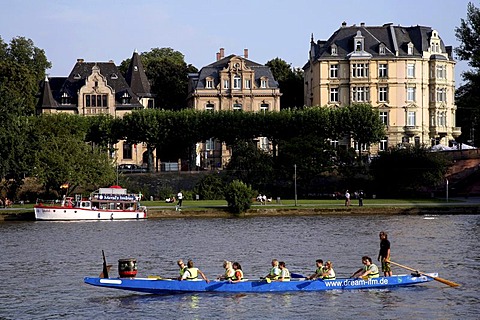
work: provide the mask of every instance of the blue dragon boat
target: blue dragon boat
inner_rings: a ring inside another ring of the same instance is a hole
[[[373,289],[416,285],[434,280],[439,275],[435,273],[424,274],[399,275],[375,278],[365,280],[363,279],[348,278],[332,280],[315,280],[293,279],[290,281],[280,282],[276,281],[268,282],[264,280],[246,280],[236,283],[231,283],[228,281],[211,281],[207,283],[205,280],[183,281],[158,278],[111,278],[85,277],[84,282],[90,285],[108,288],[154,294],[165,294],[188,293],[209,292],[256,293],[310,291],[340,290],[351,289]]]

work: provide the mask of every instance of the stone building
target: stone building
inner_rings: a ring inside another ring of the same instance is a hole
[[[461,134],[461,129],[455,125],[456,106],[454,100],[455,87],[454,74],[455,62],[453,58],[451,46],[445,46],[438,32],[434,29],[424,26],[402,27],[389,23],[382,26],[367,26],[363,23],[349,26],[344,22],[340,28],[334,32],[328,40],[319,40],[315,42],[312,35],[308,62],[304,66],[305,93],[304,101],[307,106],[323,106],[338,107],[359,103],[368,103],[377,108],[386,127],[387,136],[377,145],[367,146],[359,146],[353,141],[343,141],[348,145],[362,151],[375,153],[388,147],[402,144],[426,145],[443,144],[447,145]]]
[[[46,78],[41,85],[40,95],[36,110],[36,114],[61,112],[87,116],[107,114],[117,117],[121,117],[130,111],[154,107],[154,96],[150,90],[150,86],[138,53],[134,51],[125,79],[113,61],[105,62],[86,62],[82,59],[78,59],[68,77],[58,77]],[[128,163],[133,163],[141,165],[146,162],[145,155],[146,148],[142,145],[134,145],[128,144],[124,141],[120,141],[116,146],[117,151],[114,156],[117,164]]]
[[[189,82],[187,102],[188,107],[196,110],[209,111],[213,112],[223,110],[251,112],[280,111],[280,89],[269,67],[252,61],[248,59],[248,49],[244,49],[243,56],[235,55],[224,56],[224,51],[222,47],[216,55],[216,61],[200,69],[199,73],[189,74]],[[197,144],[195,161],[198,167],[213,169],[214,168],[222,168],[230,160],[230,151],[222,142],[211,139]],[[269,140],[261,136],[258,140],[259,147],[267,151],[270,147]]]

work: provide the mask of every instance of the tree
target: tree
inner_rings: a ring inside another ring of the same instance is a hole
[[[72,193],[78,186],[95,189],[103,185],[110,184],[115,181],[115,171],[111,160],[103,148],[91,148],[85,141],[88,123],[86,117],[59,113],[31,118],[30,129],[30,158],[32,173],[44,186],[47,194],[51,191],[60,192],[62,184],[68,184],[67,193]]]
[[[303,81],[303,70],[298,68],[294,69],[285,61],[277,57],[267,62],[266,64],[270,69],[275,79],[279,82],[280,92],[282,93],[280,105],[282,109],[291,108],[300,108],[304,106],[303,96],[304,92]]]
[[[467,6],[467,19],[461,19],[461,23],[459,27],[455,28],[456,37],[461,43],[459,47],[455,49],[458,56],[461,60],[467,61],[472,70],[465,71],[462,75],[465,84],[458,89],[456,93],[457,115],[457,122],[462,128],[462,134],[460,138],[461,141],[468,142],[479,145],[476,141],[480,140],[475,138],[475,131],[480,133],[480,92],[478,89],[480,86],[480,9],[476,7],[471,1]]]
[[[228,184],[225,191],[225,198],[227,201],[229,211],[235,214],[239,214],[244,212],[248,210],[251,206],[252,202],[252,198],[254,198],[255,194],[251,187],[239,180],[235,180]]]
[[[207,200],[219,200],[224,199],[224,192],[225,186],[218,174],[214,173],[215,174],[210,174],[204,177],[196,184],[194,189],[194,193],[199,195],[200,199]]]
[[[415,196],[422,192],[434,190],[438,185],[443,184],[444,178],[450,163],[443,155],[433,152],[421,147],[412,147],[404,149],[392,149],[381,153],[380,157],[373,159],[370,169],[375,181],[376,189],[375,193],[390,197],[407,196]]]
[[[140,56],[145,69],[146,74],[151,83],[151,87],[152,93],[156,94],[156,105],[163,109],[178,110],[186,107],[186,102],[188,87],[188,74],[199,71],[195,67],[186,63],[183,54],[170,48],[154,48],[147,52],[143,52]],[[127,71],[130,60],[129,58],[121,63],[120,69],[124,74]]]

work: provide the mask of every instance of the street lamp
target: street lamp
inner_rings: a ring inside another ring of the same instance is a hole
[[[295,163],[294,165],[294,185],[295,199],[294,197],[295,201],[295,206],[297,206],[297,191],[296,176],[296,169],[297,167]]]

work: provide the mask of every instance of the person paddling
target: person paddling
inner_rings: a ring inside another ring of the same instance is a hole
[[[225,273],[217,278],[217,280],[230,280],[234,277],[235,271],[232,266],[232,262],[225,260],[223,264],[224,270],[225,268]]]
[[[209,281],[203,272],[197,268],[194,267],[194,264],[192,260],[189,260],[187,263],[187,268],[184,273],[180,280],[194,280],[198,279],[198,277],[199,273],[201,277],[208,283],[209,283]]]
[[[366,279],[377,278],[379,277],[379,272],[378,268],[374,263],[373,265],[372,260],[371,258],[367,256],[363,256],[362,259],[362,263],[365,265],[354,273],[352,274],[350,278],[362,278]]]
[[[323,260],[321,259],[317,259],[316,262],[316,269],[315,273],[311,275],[306,278],[308,280],[314,280],[312,279],[322,278],[324,271]]]
[[[277,281],[290,281],[291,278],[289,270],[286,267],[286,265],[284,261],[280,261],[282,262],[279,262],[279,267],[281,271],[281,273]]]
[[[277,259],[273,259],[271,263],[272,265],[272,269],[271,267],[269,274],[264,278],[272,280],[276,280],[279,278],[281,271],[279,267],[279,263]]]
[[[187,268],[184,263],[182,259],[180,259],[177,262],[178,267],[179,265],[179,270],[180,276],[176,279],[181,280]]]
[[[327,261],[325,264],[324,269],[323,267],[322,279],[327,280],[334,280],[336,279],[336,275],[334,270],[333,268],[333,264],[331,261]]]
[[[234,276],[229,280],[231,284],[232,283],[237,283],[243,280],[244,276],[241,265],[237,262],[235,262],[232,264],[234,272]]]

